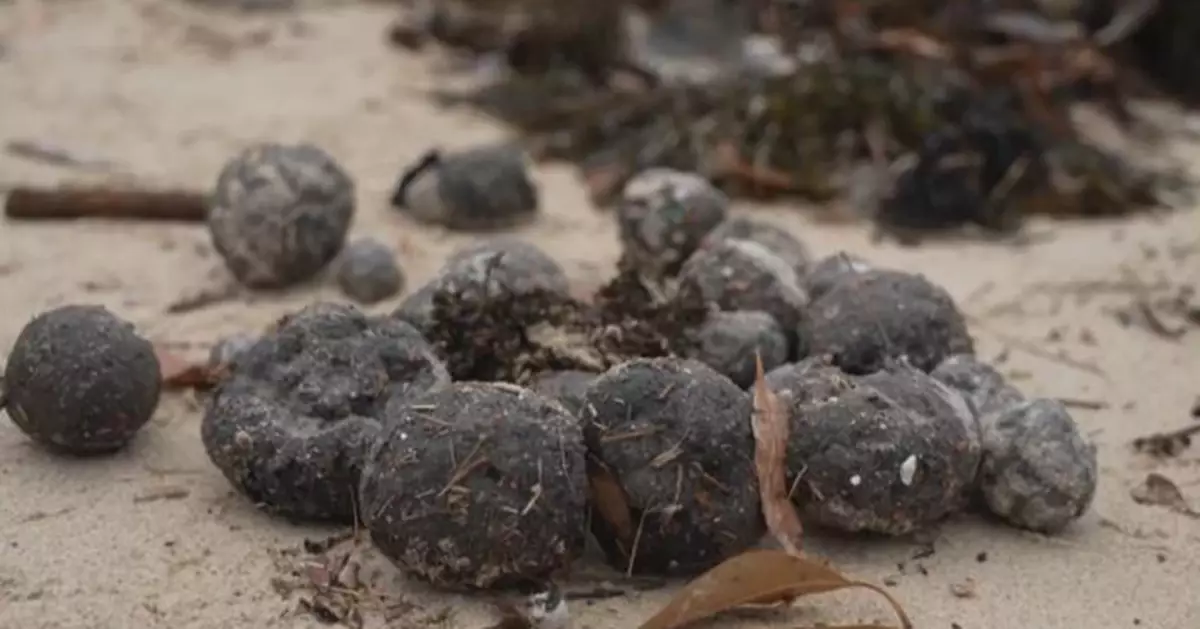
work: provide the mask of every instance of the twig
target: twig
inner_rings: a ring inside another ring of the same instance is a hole
[[[189,191],[154,191],[128,188],[84,187],[42,188],[18,187],[9,191],[5,203],[5,216],[11,219],[36,220],[63,220],[85,218],[101,219],[152,220],[191,222],[206,221],[208,204],[206,195]]]
[[[1103,410],[1109,408],[1109,404],[1105,401],[1064,397],[1060,397],[1056,399],[1067,408],[1074,408],[1088,410]]]
[[[1028,341],[1001,333],[993,330],[988,330],[996,339],[1009,346],[1031,355],[1099,377],[1107,381],[1109,377],[1101,368],[1094,364],[1070,357],[1066,355],[1052,353],[1043,349],[1037,345]],[[978,319],[973,317],[974,323],[979,324]]]

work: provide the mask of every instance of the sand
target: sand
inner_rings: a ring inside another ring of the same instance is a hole
[[[920,627],[977,629],[1142,627],[1176,629],[1200,627],[1200,600],[1193,585],[1200,570],[1200,521],[1167,509],[1135,504],[1129,491],[1151,471],[1165,474],[1200,506],[1200,447],[1164,462],[1133,453],[1128,442],[1138,435],[1184,425],[1200,388],[1200,331],[1172,340],[1118,322],[1111,311],[1132,301],[1129,293],[1073,294],[1069,283],[1113,281],[1132,273],[1144,281],[1195,285],[1200,276],[1194,213],[1085,224],[1034,224],[1035,238],[1025,245],[946,241],[910,248],[872,242],[864,225],[817,225],[794,207],[738,208],[796,232],[821,255],[845,248],[877,262],[926,274],[949,289],[971,316],[981,355],[998,363],[1026,393],[1096,402],[1102,409],[1075,409],[1076,419],[1099,446],[1101,489],[1090,512],[1063,534],[1049,539],[964,515],[919,538],[892,540],[810,538],[810,548],[859,578],[887,583]],[[399,169],[430,146],[461,146],[504,135],[503,129],[471,113],[436,110],[418,92],[438,82],[438,63],[388,49],[382,37],[391,9],[353,5],[258,18],[216,16],[170,1],[18,1],[0,3],[0,141],[33,140],[113,163],[153,184],[207,187],[228,155],[254,140],[311,140],[329,149],[357,179],[360,209],[352,232],[382,238],[397,249],[412,287],[427,279],[447,252],[473,238],[422,228],[389,210],[386,201]],[[6,419],[0,420],[0,628],[303,627],[320,624],[271,587],[286,551],[331,531],[268,518],[234,492],[205,456],[198,437],[199,407],[193,395],[171,394],[129,449],[109,459],[69,461],[36,448]],[[74,302],[101,303],[133,321],[146,336],[197,357],[222,335],[262,327],[299,304],[337,296],[328,280],[279,295],[230,302],[184,314],[165,314],[171,301],[221,281],[225,274],[200,226],[7,222],[0,226],[0,347],[9,347],[24,324],[43,309]],[[561,262],[580,286],[593,285],[611,269],[618,249],[611,218],[591,208],[571,169],[539,168],[545,216],[516,235],[535,241]],[[383,566],[377,587],[389,596],[404,596],[417,606],[389,626],[486,627],[493,616],[486,602],[434,594]],[[838,619],[889,619],[873,597],[855,594],[804,603],[786,614],[740,616],[711,626],[784,627]],[[660,591],[575,606],[576,628],[633,628],[670,596]],[[105,177],[0,153],[0,184],[42,184]],[[973,597],[955,596],[955,586],[969,586]],[[1087,367],[1049,358],[1062,354]]]

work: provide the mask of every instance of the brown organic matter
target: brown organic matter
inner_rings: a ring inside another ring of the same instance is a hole
[[[206,219],[208,210],[208,197],[201,192],[183,191],[161,191],[115,187],[83,187],[36,188],[27,186],[14,188],[7,193],[4,210],[5,217],[16,220],[49,220],[90,219],[202,222]]]

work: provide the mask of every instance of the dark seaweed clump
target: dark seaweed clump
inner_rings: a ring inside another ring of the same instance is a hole
[[[1164,135],[1131,133],[1155,126],[1128,107],[1129,98],[1145,93],[1131,75],[1148,74],[1175,94],[1195,96],[1188,52],[1200,27],[1200,12],[1163,2],[1147,20],[1132,20],[1105,2],[1084,2],[1100,7],[1066,24],[1031,3],[863,2],[853,19],[840,14],[833,2],[817,0],[797,9],[796,19],[768,33],[777,45],[768,64],[735,54],[720,58],[703,78],[672,76],[653,55],[633,58],[655,78],[634,87],[616,80],[587,81],[569,64],[508,76],[465,93],[442,94],[443,102],[474,106],[518,127],[537,156],[579,164],[597,201],[615,201],[626,180],[647,169],[663,167],[697,172],[718,184],[731,196],[794,196],[821,201],[846,195],[852,188],[872,187],[860,210],[903,236],[975,225],[989,231],[1011,232],[1025,215],[1086,216],[1122,214],[1159,206],[1183,181],[1175,165],[1145,163],[1098,140],[1069,114],[1076,104],[1096,104],[1140,143]],[[752,10],[746,23],[730,23],[727,30],[737,38],[757,28]],[[573,10],[565,3],[559,11],[567,24]],[[662,32],[670,31],[670,15],[662,17]]]

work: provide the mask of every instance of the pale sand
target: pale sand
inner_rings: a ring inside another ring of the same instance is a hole
[[[251,140],[311,140],[328,148],[358,180],[360,207],[354,233],[378,235],[397,246],[412,286],[428,278],[448,250],[470,239],[418,228],[385,207],[397,170],[431,145],[462,145],[502,133],[492,124],[468,113],[438,111],[412,92],[434,83],[429,64],[389,49],[382,40],[389,9],[357,6],[264,20],[201,20],[175,3],[99,1],[18,2],[0,4],[0,140],[29,139],[61,145],[83,156],[111,159],[156,182],[208,187],[224,159]],[[947,524],[936,535],[936,554],[913,562],[918,541],[813,541],[813,548],[856,576],[873,581],[895,578],[893,591],[921,627],[979,629],[1140,627],[1174,629],[1200,627],[1200,522],[1161,508],[1134,504],[1128,492],[1151,469],[1169,475],[1200,505],[1200,448],[1163,464],[1132,453],[1127,443],[1136,435],[1183,425],[1199,389],[1200,331],[1174,343],[1118,324],[1106,308],[1129,302],[1128,294],[1086,300],[1034,298],[1023,313],[992,313],[976,330],[981,356],[996,357],[1005,346],[997,332],[1096,364],[1102,377],[1013,349],[1003,366],[1029,394],[1102,400],[1108,409],[1075,411],[1077,420],[1099,446],[1102,485],[1092,510],[1064,535],[1048,539],[965,516]],[[8,421],[0,422],[0,622],[3,629],[156,627],[185,628],[319,626],[270,589],[278,552],[325,532],[268,518],[236,494],[205,457],[198,438],[199,413],[189,396],[171,395],[128,451],[107,460],[76,461],[53,457],[33,446]],[[327,286],[213,307],[184,315],[164,315],[165,305],[221,276],[203,227],[188,226],[7,223],[0,227],[0,347],[9,348],[23,324],[44,309],[71,302],[100,302],[127,317],[155,341],[194,344],[198,355],[220,335],[258,327],[317,297],[338,298]],[[1053,239],[1023,248],[975,243],[939,243],[911,249],[871,244],[864,226],[817,226],[791,209],[754,211],[801,234],[820,255],[846,248],[883,264],[925,273],[944,285],[977,317],[1041,281],[1114,279],[1127,267],[1148,281],[1200,279],[1200,257],[1181,255],[1198,241],[1194,214],[1107,224],[1038,226]],[[610,270],[618,249],[611,221],[591,208],[569,169],[540,169],[546,217],[520,234],[539,243],[586,286]],[[888,617],[869,595],[848,595],[806,604],[791,615],[722,621],[718,626],[794,626],[806,622]],[[576,608],[577,627],[632,628],[666,599],[663,592]],[[391,626],[414,626],[415,619],[451,605],[448,627],[485,627],[485,604],[430,594],[420,585],[383,584],[384,592],[410,591],[427,608]],[[0,154],[2,182],[53,183],[79,174]],[[260,26],[272,42],[214,59],[213,32],[244,33]],[[186,498],[147,501],[136,499],[166,487],[186,487]],[[974,580],[975,598],[955,597],[951,585]]]

